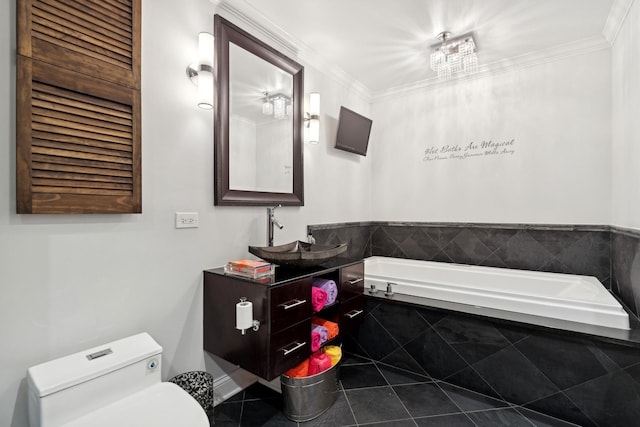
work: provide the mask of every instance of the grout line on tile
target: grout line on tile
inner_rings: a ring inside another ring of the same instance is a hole
[[[427,382],[431,382],[436,381],[435,379],[428,375],[419,373],[406,369],[395,366],[382,361],[375,361],[373,362],[377,365],[383,365],[386,367],[418,376],[424,377],[425,381],[416,381],[416,383]]]
[[[353,418],[356,424],[356,426],[358,425],[358,421],[353,410],[347,394],[343,386],[342,392],[344,396],[348,406]]]

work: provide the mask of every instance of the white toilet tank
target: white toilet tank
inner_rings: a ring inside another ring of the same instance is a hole
[[[97,425],[165,426],[180,425],[209,426],[205,412],[195,400],[174,383],[161,383],[161,358],[162,348],[146,332],[28,368],[28,399],[30,427],[92,426]]]

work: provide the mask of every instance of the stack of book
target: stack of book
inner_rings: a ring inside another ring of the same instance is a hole
[[[243,260],[228,261],[224,268],[225,273],[253,279],[261,279],[273,275],[275,270],[275,265],[261,260],[249,260],[245,259]]]

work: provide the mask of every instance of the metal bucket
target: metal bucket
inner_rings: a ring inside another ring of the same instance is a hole
[[[328,409],[334,403],[338,396],[339,391],[338,376],[338,368],[341,363],[338,363],[326,371],[312,376],[297,378],[290,377],[286,375],[281,375],[281,387],[283,402],[283,411],[286,417],[293,421],[300,422],[308,421],[318,417]]]

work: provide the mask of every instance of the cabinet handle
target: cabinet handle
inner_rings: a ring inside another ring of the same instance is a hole
[[[349,317],[349,319],[352,319],[357,316],[363,313],[363,310],[353,310],[345,314],[346,317]]]
[[[297,299],[295,299],[288,302],[284,303],[280,305],[284,310],[288,310],[295,307],[306,303],[307,302],[306,299],[301,300]]]
[[[363,278],[356,278],[358,279],[349,280],[348,283],[353,286],[363,281],[365,279]]]
[[[302,343],[296,342],[296,344],[293,348],[289,349],[283,348],[284,356],[286,356],[291,353],[305,346],[306,344],[306,342],[300,342]]]

